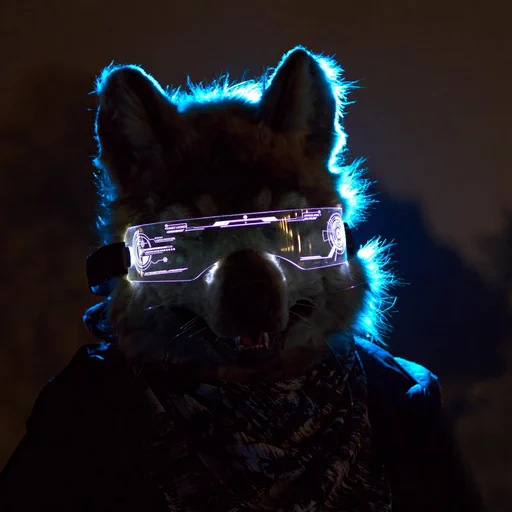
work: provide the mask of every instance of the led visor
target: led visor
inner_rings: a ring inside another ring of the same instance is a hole
[[[129,250],[131,263],[128,269],[128,279],[135,282],[174,282],[195,280],[216,263],[235,250],[252,248],[265,252],[304,270],[309,270],[343,264],[346,260],[346,237],[341,208],[317,208],[262,212],[161,222],[130,227],[125,234],[125,243]]]

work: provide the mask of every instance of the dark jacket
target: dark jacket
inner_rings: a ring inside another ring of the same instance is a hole
[[[103,342],[82,347],[65,369],[44,388],[38,397],[27,425],[27,432],[0,475],[0,510],[40,511],[158,511],[167,510],[163,494],[144,472],[141,463],[142,443],[145,427],[143,410],[145,403],[133,374],[129,371],[116,345]],[[357,350],[368,379],[369,391],[369,410],[378,452],[387,468],[393,495],[393,512],[474,512],[483,510],[478,495],[460,460],[448,422],[444,416],[438,379],[423,367],[393,356],[382,348],[358,341]]]

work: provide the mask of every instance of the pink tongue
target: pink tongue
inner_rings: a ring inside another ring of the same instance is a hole
[[[247,335],[242,335],[240,338],[240,343],[245,346],[252,347],[258,345],[263,344],[263,333],[259,333],[254,335],[249,336]]]

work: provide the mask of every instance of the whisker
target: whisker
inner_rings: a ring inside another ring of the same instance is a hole
[[[152,305],[147,307],[146,309],[145,307],[145,311],[151,310],[157,308],[162,307],[165,305],[162,303],[160,304]]]
[[[368,281],[364,281],[360,282],[345,288],[339,290],[327,292],[327,293],[331,295],[331,294],[342,293],[349,290],[368,284]]]
[[[304,317],[294,311],[290,311],[290,313],[296,316],[305,322],[309,325],[309,321]]]
[[[308,297],[299,297],[295,305],[300,307],[302,308],[319,309],[319,306],[317,302],[312,299]]]
[[[169,307],[167,308],[179,307],[181,306],[180,302],[177,300],[172,301],[168,301],[164,302],[150,305],[144,309],[147,310],[145,311],[161,307]]]
[[[195,326],[195,322],[193,322],[185,328],[180,328],[179,332],[172,338],[173,340],[185,334],[191,329]]]
[[[199,330],[195,332],[190,335],[189,336],[190,339],[192,337],[207,329],[207,326],[205,326]]]
[[[183,324],[180,328],[180,330],[184,329],[185,328],[189,328],[189,324],[194,324],[199,317],[198,315],[187,322]]]
[[[305,303],[301,302],[303,301],[298,301],[295,305],[305,308],[318,309],[319,309],[319,306],[317,305],[313,305]]]
[[[142,365],[139,370],[135,372],[135,369],[134,372],[135,376],[135,380],[139,379],[140,376],[145,369],[145,365]]]
[[[318,305],[316,301],[310,297],[299,297],[298,300],[300,302],[307,302],[317,306]]]

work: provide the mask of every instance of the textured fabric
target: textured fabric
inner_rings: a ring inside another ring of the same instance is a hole
[[[215,384],[199,384],[194,392],[169,394],[165,386],[166,379],[153,374],[146,377],[148,399],[153,403],[154,425],[147,445],[146,460],[148,470],[166,495],[170,510],[201,512],[208,510],[222,510],[236,512],[251,510],[294,511],[391,511],[390,489],[382,465],[376,462],[372,442],[372,432],[368,416],[366,377],[356,356],[354,344],[344,342],[301,377],[279,383]]]
[[[148,449],[141,444],[147,434],[158,430],[140,383],[129,370],[116,344],[98,343],[82,347],[63,371],[41,390],[27,424],[27,432],[0,474],[0,511],[5,512],[15,511],[162,512],[168,510],[164,492],[148,474],[148,463],[152,461],[168,469],[169,458],[162,449],[162,459],[157,459],[158,449],[149,457]],[[384,464],[392,492],[392,512],[483,512],[483,508],[478,491],[463,465],[449,424],[443,414],[438,382],[435,376],[425,368],[414,364],[414,369],[403,360],[394,358],[388,351],[357,339],[356,349],[368,381],[368,410],[373,433],[371,447],[376,464]],[[348,377],[351,393],[357,397],[357,390]],[[223,512],[212,503],[209,510]]]

